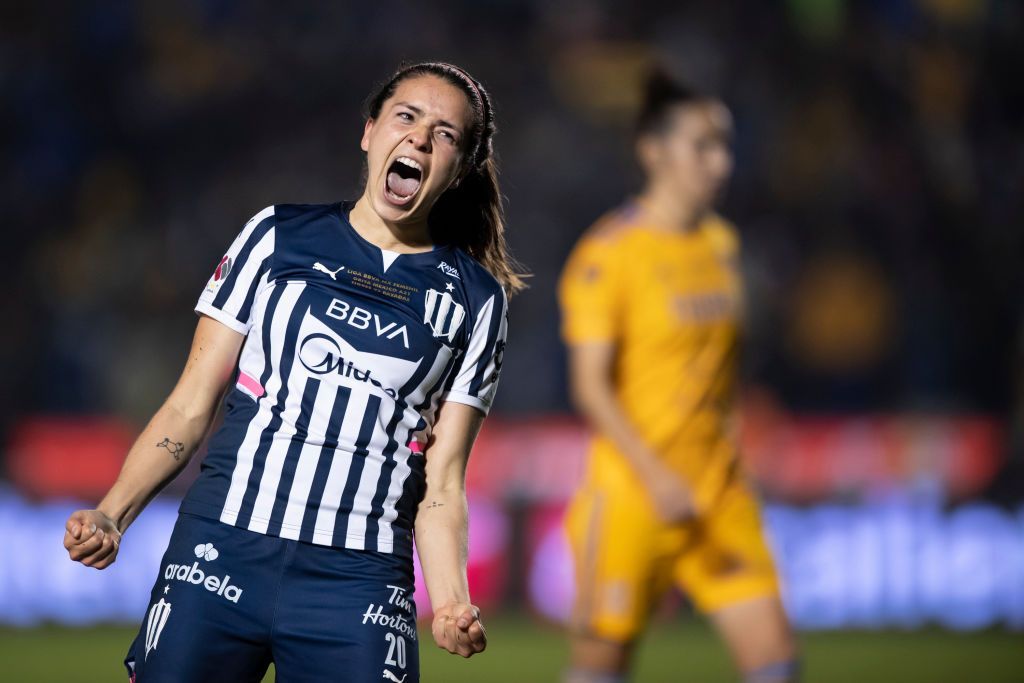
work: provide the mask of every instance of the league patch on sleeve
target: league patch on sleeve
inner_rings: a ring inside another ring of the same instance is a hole
[[[206,291],[212,293],[217,291],[226,279],[231,271],[233,266],[233,260],[227,255],[222,257],[206,287]]]

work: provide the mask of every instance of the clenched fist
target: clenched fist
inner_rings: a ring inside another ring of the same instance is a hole
[[[78,510],[69,517],[65,525],[64,546],[68,551],[71,559],[96,569],[103,569],[109,566],[115,561],[121,540],[121,535],[115,523],[109,516],[98,510]]]
[[[480,619],[479,609],[472,605],[463,603],[446,605],[434,611],[432,626],[432,635],[438,647],[467,658],[484,650],[487,644],[486,631]]]

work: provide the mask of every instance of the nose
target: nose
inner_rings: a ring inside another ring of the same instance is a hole
[[[413,129],[407,136],[407,142],[411,143],[416,150],[429,153],[431,149],[431,137],[430,132],[427,127],[421,125]]]

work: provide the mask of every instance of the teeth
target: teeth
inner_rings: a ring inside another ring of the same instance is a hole
[[[396,161],[417,170],[422,172],[422,168],[421,164],[414,160],[408,157],[403,156],[396,159]]]

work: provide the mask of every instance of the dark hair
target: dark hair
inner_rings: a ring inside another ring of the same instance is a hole
[[[670,119],[669,115],[673,107],[707,101],[711,98],[676,80],[662,68],[656,67],[650,71],[644,86],[642,103],[634,127],[634,136],[638,138],[647,135],[665,133]]]
[[[493,150],[492,139],[496,131],[495,118],[489,95],[481,84],[460,67],[445,62],[423,62],[402,67],[375,91],[367,101],[366,115],[373,120],[379,116],[384,103],[394,94],[399,84],[406,79],[428,75],[437,76],[457,87],[466,95],[474,114],[473,124],[466,139],[464,166],[458,181],[438,198],[430,213],[428,220],[434,242],[460,247],[476,260],[497,279],[509,295],[525,287],[523,280],[524,274],[509,253],[505,238],[504,214]]]

